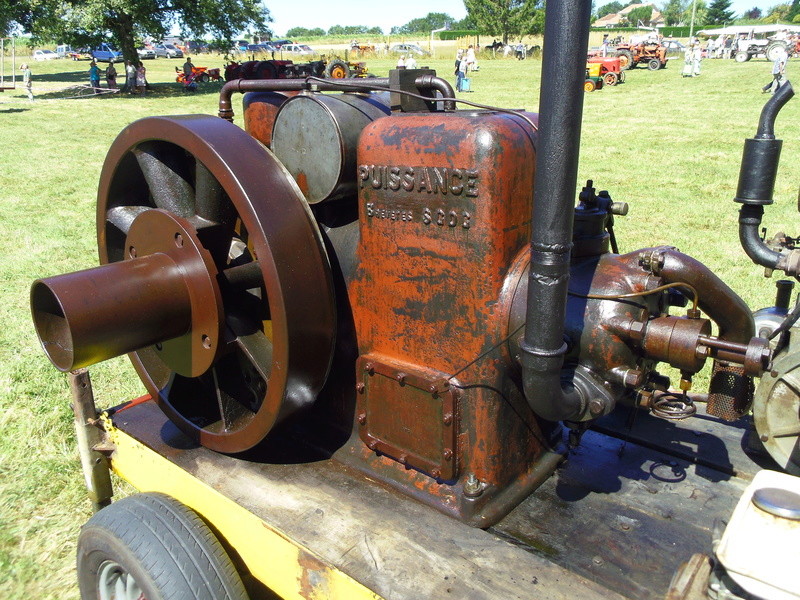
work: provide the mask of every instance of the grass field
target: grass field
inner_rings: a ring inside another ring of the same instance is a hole
[[[74,443],[66,378],[51,367],[38,346],[29,316],[28,289],[34,278],[96,266],[95,216],[96,186],[106,151],[118,132],[133,120],[152,115],[199,113],[216,114],[218,84],[208,84],[195,94],[185,94],[174,80],[174,67],[183,61],[161,59],[145,63],[153,90],[146,98],[114,95],[82,99],[66,99],[74,93],[63,89],[88,82],[88,64],[62,60],[32,64],[36,102],[29,104],[21,88],[0,94],[0,377],[0,596],[8,599],[78,598],[73,569],[75,541],[80,524],[90,516]],[[733,203],[743,139],[752,136],[764,100],[759,88],[770,79],[771,65],[761,59],[742,64],[705,60],[700,78],[681,79],[679,60],[657,73],[639,69],[629,73],[626,84],[585,95],[580,180],[591,178],[599,189],[608,189],[614,199],[631,203],[630,216],[617,219],[617,235],[622,252],[659,244],[674,245],[710,266],[756,309],[772,303],[774,286],[744,255],[737,238],[737,206]],[[473,76],[469,100],[513,108],[537,109],[541,62],[508,60],[482,60],[480,71]],[[800,156],[800,104],[796,99],[783,110],[776,129],[785,143],[773,207],[769,207],[764,221],[771,234],[779,230],[796,233],[797,166]],[[108,406],[142,393],[141,384],[122,357],[91,369],[100,405]],[[453,80],[451,59],[425,61],[443,76]],[[393,60],[369,61],[370,71],[385,76]],[[195,65],[222,66],[221,58],[196,57]],[[790,62],[787,71],[791,79],[796,67]]]

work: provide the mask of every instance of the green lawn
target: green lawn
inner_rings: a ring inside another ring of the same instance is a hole
[[[174,80],[174,68],[183,61],[161,59],[145,62],[153,91],[144,98],[116,95],[76,99],[74,86],[88,82],[88,63],[63,60],[32,64],[36,102],[29,104],[21,88],[0,94],[0,312],[0,596],[6,598],[77,598],[73,569],[76,532],[90,514],[74,444],[66,378],[51,367],[38,346],[29,318],[28,289],[35,278],[97,265],[94,218],[97,181],[106,150],[122,127],[139,118],[161,114],[216,113],[219,84],[208,84],[195,94],[185,94]],[[672,244],[711,266],[756,309],[771,303],[775,288],[743,254],[737,236],[737,206],[733,203],[743,139],[753,135],[764,96],[759,88],[770,79],[771,65],[762,59],[739,65],[731,61],[704,61],[700,78],[681,79],[679,59],[666,69],[654,73],[641,68],[629,73],[626,84],[586,94],[580,179],[592,178],[599,189],[608,189],[614,199],[631,203],[630,215],[618,219],[617,235],[622,252],[659,244]],[[481,70],[472,77],[472,93],[462,95],[472,101],[536,111],[541,62],[508,60],[481,60]],[[785,143],[773,207],[768,207],[765,222],[771,234],[779,230],[797,234],[795,166],[800,158],[800,102],[792,101],[780,115],[776,130]],[[142,393],[142,387],[125,358],[92,368],[99,404],[108,406]],[[452,81],[452,60],[422,60]],[[394,61],[370,60],[370,71],[384,77]],[[222,58],[201,56],[194,59],[196,65],[222,67]]]

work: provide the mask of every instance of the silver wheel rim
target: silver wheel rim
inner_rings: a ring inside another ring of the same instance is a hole
[[[120,565],[113,561],[105,561],[100,566],[98,570],[97,588],[99,600],[145,600],[144,595],[132,575],[128,572]]]

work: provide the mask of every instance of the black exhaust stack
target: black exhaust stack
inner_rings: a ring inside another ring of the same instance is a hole
[[[580,420],[586,410],[587,399],[571,384],[562,385],[561,374],[566,347],[564,340],[564,326],[571,253],[574,209],[579,153],[591,0],[552,0],[546,4],[546,13],[539,113],[539,136],[532,219],[531,252],[527,305],[526,327],[522,349],[523,382],[526,398],[536,414],[548,421]]]

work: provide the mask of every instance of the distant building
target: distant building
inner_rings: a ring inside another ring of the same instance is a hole
[[[650,20],[642,25],[650,27],[660,27],[665,25],[665,21],[661,13],[653,3],[636,3],[626,7],[619,12],[606,15],[597,20],[593,23],[593,27],[603,28],[601,27],[610,28],[624,26],[637,26],[639,23],[629,23],[627,15],[633,10],[641,7],[648,6],[652,7],[652,14]]]

